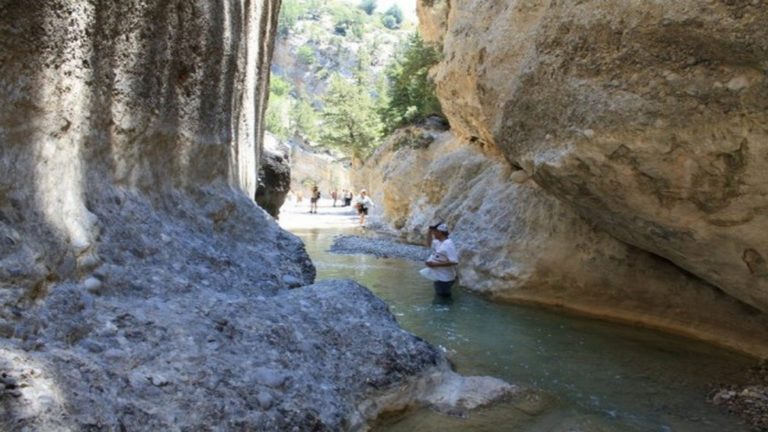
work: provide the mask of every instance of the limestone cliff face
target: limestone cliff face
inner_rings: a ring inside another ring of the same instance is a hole
[[[420,1],[419,9],[429,41],[442,42],[444,59],[434,72],[441,101],[456,133],[466,139],[473,137],[500,150],[511,165],[522,168],[542,188],[621,241],[665,258],[762,312],[768,312],[768,214],[764,211],[768,203],[768,77],[768,5],[764,2],[687,1],[665,2],[588,1],[566,2],[540,0],[499,1],[459,0]]]
[[[3,219],[28,231],[19,237],[31,237],[47,245],[32,245],[31,239],[16,240],[2,253],[41,254],[36,261],[52,269],[65,254],[80,258],[92,250],[99,234],[96,200],[120,201],[119,191],[133,190],[166,200],[168,190],[191,191],[201,187],[233,188],[253,197],[261,126],[270,53],[268,34],[272,31],[279,3],[228,1],[216,5],[200,2],[145,1],[94,6],[87,1],[46,1],[35,2],[3,1],[0,75],[3,109],[0,115],[0,139],[3,151],[0,202]],[[45,276],[40,283],[67,276],[54,271]],[[39,252],[20,251],[23,243]],[[50,253],[49,247],[60,248],[57,254]]]
[[[415,134],[432,134],[436,140],[427,146],[408,146],[408,135],[401,131],[372,157],[357,175],[369,185],[376,206],[372,217],[392,226],[409,241],[422,243],[428,225],[444,219],[452,229],[452,236],[460,251],[460,284],[497,299],[547,305],[598,317],[634,323],[687,335],[758,355],[768,355],[768,317],[724,294],[715,287],[684,272],[668,261],[616,239],[541,188],[525,171],[513,168],[499,155],[482,150],[481,146],[455,137],[449,132],[419,131]]]
[[[304,197],[309,197],[312,185],[318,185],[323,198],[330,198],[330,193],[334,190],[351,189],[351,163],[348,159],[333,155],[325,151],[318,151],[313,147],[300,140],[292,140],[291,145],[291,189],[295,192],[302,193]]]
[[[68,430],[356,430],[388,405],[361,406],[369,397],[385,398],[418,374],[445,372],[448,367],[439,351],[400,329],[387,307],[361,286],[344,280],[293,290],[312,283],[316,272],[299,239],[281,230],[269,215],[253,203],[272,40],[280,1],[220,0],[97,2],[79,0],[0,1],[0,344],[0,429],[11,431]]]

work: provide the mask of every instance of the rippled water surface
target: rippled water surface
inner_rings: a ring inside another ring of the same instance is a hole
[[[397,259],[382,259],[361,255],[337,255],[327,252],[338,230],[305,230],[296,232],[305,242],[318,271],[318,279],[351,278],[368,287],[388,304],[404,328],[442,348],[460,373],[467,375],[492,375],[514,383],[542,390],[541,395],[533,400],[514,401],[471,413],[469,418],[448,417],[425,410],[387,420],[376,431],[659,431],[704,432],[749,431],[739,420],[706,403],[706,395],[714,383],[741,381],[742,372],[752,364],[751,359],[696,342],[660,333],[592,320],[576,318],[527,307],[492,303],[454,286],[454,297],[450,304],[435,298],[429,282],[418,275],[421,264]]]

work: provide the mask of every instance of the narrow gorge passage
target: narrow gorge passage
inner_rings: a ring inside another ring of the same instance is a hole
[[[745,432],[749,430],[739,419],[706,402],[706,394],[718,383],[740,381],[742,372],[753,363],[752,359],[697,342],[652,331],[569,316],[527,307],[492,303],[464,289],[454,289],[453,302],[440,301],[434,297],[430,282],[417,275],[421,263],[395,258],[378,258],[368,255],[341,255],[328,252],[337,235],[377,235],[354,226],[353,211],[334,208],[322,199],[318,215],[305,214],[307,205],[286,204],[281,211],[281,224],[303,239],[316,268],[318,280],[350,278],[368,287],[388,304],[401,326],[443,350],[461,374],[493,376],[540,391],[523,400],[514,400],[469,413],[468,418],[443,415],[424,410],[383,421],[375,430],[379,432],[410,431],[606,431]]]

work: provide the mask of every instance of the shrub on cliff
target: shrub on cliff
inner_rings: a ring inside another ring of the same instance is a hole
[[[302,8],[297,0],[286,0],[283,1],[278,19],[278,33],[282,36],[287,36],[295,25],[302,12]]]
[[[265,129],[280,139],[285,139],[290,135],[289,126],[291,106],[291,99],[290,94],[292,90],[291,83],[279,76],[273,75],[270,81],[270,87],[269,102],[267,110],[265,114]]]
[[[359,8],[366,12],[366,14],[371,15],[372,15],[377,7],[377,1],[375,0],[362,0],[359,6]]]
[[[396,4],[394,4],[385,12],[384,17],[392,17],[398,27],[403,23],[404,17],[402,9]]]
[[[351,8],[343,4],[332,4],[330,7],[330,13],[333,19],[334,25],[334,30],[337,35],[344,36],[348,36],[350,33],[357,38],[361,38],[363,36],[365,21],[366,21],[365,16],[360,10]]]
[[[389,15],[386,15],[382,17],[382,24],[387,28],[391,30],[397,29],[398,27],[397,23],[394,17],[393,17]]]
[[[390,82],[388,93],[388,102],[381,112],[382,121],[385,125],[386,132],[390,132],[397,128],[432,114],[442,115],[440,103],[436,96],[434,83],[428,78],[428,70],[440,60],[440,53],[434,48],[425,44],[418,33],[413,33],[395,57],[396,59],[387,70],[387,76]]]
[[[297,53],[298,60],[302,63],[306,65],[312,65],[315,61],[315,52],[312,46],[304,45],[298,48]]]
[[[323,128],[320,138],[322,144],[337,149],[358,159],[363,159],[378,145],[382,131],[382,125],[376,113],[375,104],[369,93],[367,88],[354,82],[350,82],[338,75],[334,75],[331,80],[329,88],[324,99],[324,108],[322,112]]]

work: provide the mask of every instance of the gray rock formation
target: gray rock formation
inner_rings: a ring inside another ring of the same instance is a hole
[[[290,190],[291,175],[290,164],[290,148],[286,145],[280,142],[277,138],[266,132],[264,139],[259,171],[258,172],[258,184],[255,197],[256,202],[271,215],[277,218],[279,214],[279,209],[283,205]]]
[[[48,345],[30,350],[14,340],[0,347],[0,368],[14,379],[21,394],[7,398],[1,409],[0,426],[5,430],[198,430],[202,429],[283,431],[290,430],[356,430],[384,410],[434,398],[437,407],[448,392],[439,389],[446,379],[464,381],[448,372],[443,356],[428,344],[399,329],[387,306],[365,289],[350,281],[328,281],[307,287],[266,296],[253,289],[228,289],[201,299],[201,291],[191,283],[184,285],[157,283],[152,286],[136,284],[142,295],[93,295],[73,284],[59,287],[39,309],[42,340]],[[425,383],[408,392],[394,392],[390,389],[411,382],[413,376],[425,376]],[[516,389],[497,382],[484,381],[483,389],[505,394]]]
[[[430,376],[452,377],[442,356],[428,344],[400,330],[384,304],[356,284],[336,281],[290,290],[313,282],[314,269],[299,239],[279,229],[274,220],[253,203],[272,40],[279,1],[182,1],[91,2],[83,0],[42,0],[33,2],[0,0],[0,210],[0,381],[0,429],[12,431],[70,430],[336,430],[359,428],[388,405],[360,406],[388,395],[396,399],[399,387]],[[493,395],[513,388],[494,382],[486,382]],[[423,386],[423,398],[438,386]]]
[[[360,181],[371,185],[372,199],[378,204],[371,216],[375,225],[377,219],[411,242],[422,244],[428,226],[439,220],[447,221],[460,251],[460,284],[500,300],[547,305],[596,317],[638,324],[686,335],[760,356],[768,355],[768,317],[722,292],[715,287],[683,271],[668,261],[616,239],[541,188],[525,171],[513,168],[501,155],[483,150],[480,143],[469,143],[446,132],[410,130],[397,133],[359,170]],[[402,145],[410,135],[431,134],[436,138],[426,148]]]
[[[768,114],[768,4],[761,1],[682,1],[657,3],[613,1],[556,2],[538,1],[422,0],[419,11],[429,40],[443,43],[444,60],[435,71],[438,92],[456,133],[464,138],[475,137],[501,150],[511,165],[523,168],[542,188],[621,241],[660,256],[761,311],[768,312],[768,221],[767,132]]]

